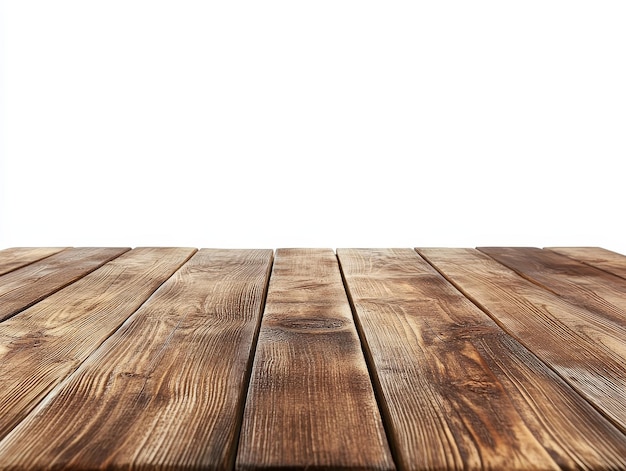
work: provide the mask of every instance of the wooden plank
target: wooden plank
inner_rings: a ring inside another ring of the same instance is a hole
[[[37,262],[3,275],[0,279],[0,321],[7,319],[38,302],[53,293],[72,283],[128,250],[128,248],[70,248]]]
[[[547,249],[558,253],[613,274],[626,279],[626,256],[612,251],[597,247],[550,247],[545,249]]]
[[[335,254],[329,249],[279,249],[276,254],[265,310],[261,326],[244,416],[237,459],[237,469],[393,469],[394,465],[347,298]]]
[[[233,466],[236,441],[241,418],[254,338],[258,328],[272,257],[271,250],[200,250],[172,277],[113,335],[0,443],[0,462],[17,469],[45,468],[102,469],[154,468],[163,469],[228,469]]]
[[[65,248],[49,248],[27,247],[17,247],[15,248],[11,248],[0,251],[0,275],[2,275],[45,258],[61,251]]]
[[[496,325],[491,319],[459,293],[411,249],[341,249],[338,254],[370,362],[375,368],[374,376],[392,440],[399,469],[533,469],[621,467],[626,463],[626,437],[530,352]]]
[[[531,283],[479,251],[472,249],[418,249],[420,253],[464,294],[481,307],[508,332],[557,372],[576,390],[614,422],[622,431],[626,431],[626,346],[622,330],[613,328],[610,324],[596,322],[597,316],[585,309],[568,302],[554,294]]]
[[[626,337],[626,282],[619,278],[604,271],[576,261],[566,256],[547,250],[543,250],[536,248],[527,248],[485,247],[478,249],[530,281],[553,292],[576,305],[584,307],[592,316],[588,321],[599,325],[603,329],[607,328],[616,332],[621,331],[622,346]]]
[[[140,248],[128,252],[62,290],[50,296],[39,303],[0,324],[0,433],[0,438],[4,437],[52,388],[71,373],[113,332],[168,278],[193,254],[193,249],[160,249]]]

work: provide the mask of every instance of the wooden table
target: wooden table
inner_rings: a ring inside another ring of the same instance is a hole
[[[0,469],[94,469],[99,468],[184,469],[477,469],[626,468],[626,257],[600,248],[340,249],[231,250],[176,248],[19,248],[0,251]]]

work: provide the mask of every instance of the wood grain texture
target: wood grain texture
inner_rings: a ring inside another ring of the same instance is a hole
[[[270,250],[200,250],[173,276],[114,334],[0,443],[0,462],[10,468],[117,469],[228,469],[233,465],[234,455],[254,337],[258,328],[272,257]]]
[[[502,327],[557,372],[566,381],[623,431],[626,431],[626,346],[622,330],[606,322],[599,322],[596,315],[526,280],[481,252],[473,249],[417,249],[420,253],[464,294],[483,309]]]
[[[375,367],[375,379],[396,453],[396,462],[401,469],[549,469],[587,467],[618,467],[626,465],[626,437],[545,365],[457,291],[411,249],[339,249],[338,255],[371,364]]]
[[[597,247],[551,247],[546,249],[553,251],[584,263],[620,277],[626,279],[626,256],[612,251]]]
[[[2,275],[45,258],[61,251],[65,248],[22,247],[0,250],[0,275]]]
[[[335,254],[331,249],[279,249],[276,254],[265,310],[261,326],[244,416],[237,461],[237,470],[263,469],[394,469],[393,462],[342,280]]]
[[[595,315],[594,321],[603,328],[616,332],[622,331],[622,342],[618,349],[622,349],[626,340],[626,281],[604,271],[576,261],[566,256],[547,250],[532,248],[483,247],[478,249],[503,265],[513,270],[521,276],[571,302],[588,310],[591,315]]]
[[[139,248],[126,253],[64,289],[50,296],[39,303],[0,324],[0,433],[0,438],[4,437],[51,389],[70,374],[166,280],[194,253],[193,249],[161,249]]]
[[[53,293],[65,287],[130,249],[126,248],[71,248],[6,274],[0,277],[0,321],[9,318]]]

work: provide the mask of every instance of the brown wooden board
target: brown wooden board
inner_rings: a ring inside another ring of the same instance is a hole
[[[0,438],[4,437],[52,388],[71,373],[155,291],[169,277],[194,253],[192,249],[161,249],[139,248],[126,253],[37,304],[0,324]]]
[[[335,254],[331,249],[279,249],[276,255],[248,393],[237,459],[237,469],[394,469],[393,462],[342,280]]]
[[[626,256],[612,251],[597,247],[551,247],[547,249],[561,254],[589,265],[593,266],[620,277],[626,279]]]
[[[457,291],[411,249],[340,249],[338,255],[362,335],[395,451],[397,465],[403,469],[544,469],[588,467],[595,468],[619,468],[626,465],[626,437],[535,356],[499,327],[479,309]]]
[[[127,248],[70,248],[39,261],[10,272],[0,277],[0,321],[9,318],[53,293],[72,283],[128,250]]]
[[[63,248],[14,247],[16,248],[5,249],[0,251],[0,275],[3,275],[14,270],[30,264],[64,250]]]
[[[272,257],[270,250],[200,250],[172,277],[114,334],[0,443],[0,463],[20,469],[47,467],[82,469],[110,468],[199,469],[228,469],[234,464],[234,454],[254,340],[259,324]]]
[[[616,332],[622,331],[622,336],[617,349],[622,350],[626,341],[626,281],[604,271],[576,261],[566,256],[547,250],[532,248],[485,247],[478,249],[500,263],[510,268],[523,277],[571,302],[587,309],[595,318],[591,317],[589,321]]]
[[[614,422],[622,431],[626,431],[626,346],[622,331],[605,322],[599,323],[596,315],[530,282],[486,255],[474,249],[417,249],[423,256],[464,294],[491,316],[499,325],[545,362],[576,390]]]

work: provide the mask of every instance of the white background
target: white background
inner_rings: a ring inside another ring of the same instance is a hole
[[[203,247],[569,245],[595,245],[626,253],[623,163],[626,152],[626,1],[442,1],[432,2],[354,1],[124,1],[6,0],[2,5],[0,208],[0,247],[66,245],[169,245]]]

